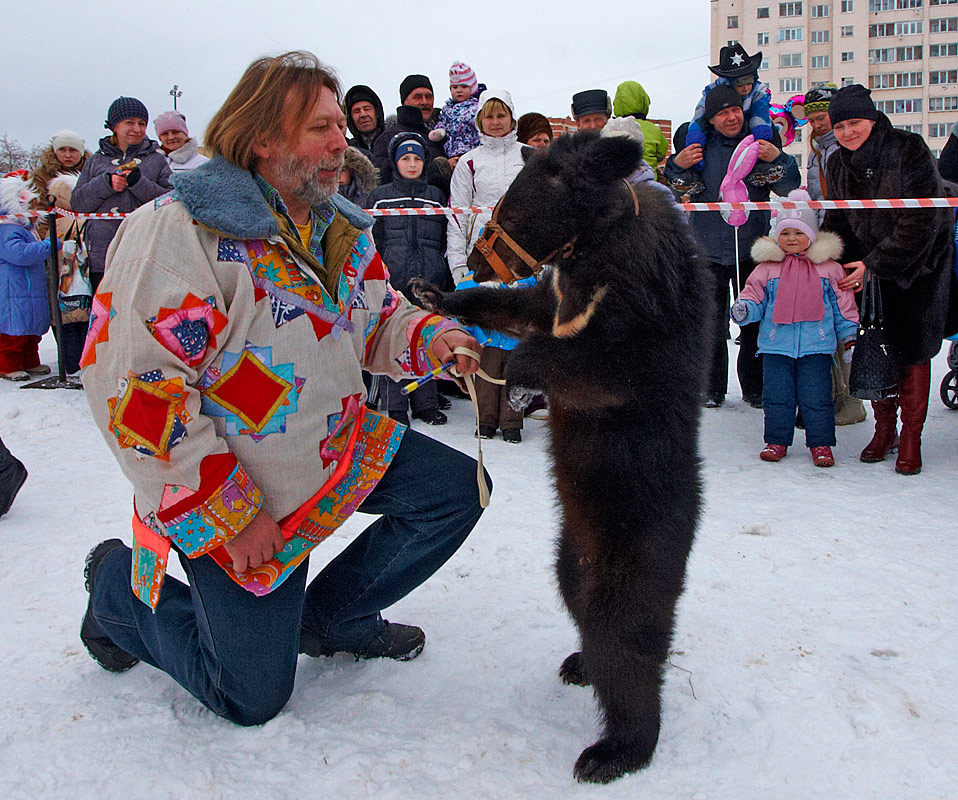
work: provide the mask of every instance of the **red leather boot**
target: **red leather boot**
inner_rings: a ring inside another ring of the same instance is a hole
[[[875,431],[872,439],[861,453],[860,458],[861,462],[872,463],[883,461],[887,453],[895,451],[899,445],[899,439],[897,431],[897,419],[898,399],[892,399],[872,402],[872,407],[875,419]]]
[[[902,424],[899,451],[895,469],[899,474],[912,475],[920,473],[922,467],[921,456],[921,434],[928,410],[930,386],[930,361],[923,364],[909,367],[901,379],[899,387],[899,400]]]

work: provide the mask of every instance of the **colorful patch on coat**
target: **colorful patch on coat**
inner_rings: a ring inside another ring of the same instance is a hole
[[[207,370],[202,379],[202,410],[205,415],[224,417],[227,436],[248,435],[255,441],[260,441],[270,434],[286,432],[287,417],[296,412],[299,397],[306,379],[295,375],[293,363],[273,365],[272,347],[255,347],[248,341],[242,353],[224,352],[218,365]]]
[[[362,399],[361,395],[357,393],[341,399],[342,409],[340,413],[330,414],[327,418],[327,429],[330,433],[320,443],[320,454],[324,469],[341,458],[348,442],[350,429],[355,419],[359,416],[360,406]]]
[[[219,237],[218,244],[217,261],[222,262],[235,262],[244,263],[245,260],[235,240],[230,239],[223,237]]]
[[[146,326],[159,342],[188,366],[194,366],[203,360],[208,347],[216,347],[216,337],[227,325],[227,317],[216,309],[216,302],[213,296],[201,299],[189,292],[178,308],[169,308],[161,307],[157,315],[146,320]]]
[[[366,412],[347,473],[308,512],[282,550],[267,563],[240,576],[228,570],[230,577],[246,590],[258,595],[264,595],[280,586],[315,547],[337,529],[355,512],[384,475],[399,447],[406,428],[388,417],[372,412]],[[350,404],[348,397],[344,402],[344,407]]]
[[[174,189],[154,199],[154,210],[171,204],[178,199]]]
[[[116,436],[119,448],[131,448],[139,455],[168,461],[170,450],[187,437],[187,425],[192,418],[186,409],[186,392],[181,378],[165,379],[160,369],[138,375],[131,373],[126,377],[118,380],[117,395],[107,399],[110,417],[109,430]]]
[[[89,326],[79,364],[81,368],[92,365],[96,363],[96,355],[95,350],[96,346],[109,340],[109,323],[116,314],[112,306],[112,292],[103,292],[95,295],[92,299]]]
[[[155,519],[155,515],[151,513],[143,522],[134,513],[133,522],[133,538],[131,580],[131,587],[135,595],[144,603],[155,609],[159,601],[160,592],[167,569],[169,552],[171,545],[170,540],[157,530],[158,524]]]
[[[242,467],[236,462],[228,475],[212,492],[202,486],[195,492],[184,486],[168,485],[164,487],[158,515],[168,535],[182,552],[191,559],[210,552],[223,545],[245,528],[257,514],[263,503],[262,494]],[[196,497],[198,502],[191,502]]]

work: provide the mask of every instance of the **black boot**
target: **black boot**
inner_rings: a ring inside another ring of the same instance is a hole
[[[26,468],[6,447],[0,439],[0,517],[7,513],[28,475]]]
[[[88,606],[81,625],[80,638],[92,658],[103,668],[112,672],[124,672],[139,663],[139,659],[118,647],[98,626],[92,615],[93,588],[96,570],[106,555],[119,547],[125,547],[120,539],[110,539],[101,543],[91,550],[86,559],[84,571],[85,587],[89,594]]]

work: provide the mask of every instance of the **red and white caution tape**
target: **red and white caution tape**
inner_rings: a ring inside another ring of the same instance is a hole
[[[678,204],[683,210],[692,212],[727,211],[739,210],[758,211],[785,209],[868,210],[935,208],[949,208],[958,207],[958,198],[901,198],[897,199],[880,199],[817,201],[801,201],[779,200],[731,203],[727,202],[691,202]],[[482,207],[445,207],[368,209],[367,213],[374,217],[401,216],[428,216],[445,215],[454,216],[469,213],[476,214],[493,210],[492,206]],[[77,219],[119,220],[127,217],[127,213],[80,213],[57,207],[54,212],[59,216]],[[0,215],[0,222],[10,220],[31,220],[47,216],[49,212],[34,211],[25,213]]]

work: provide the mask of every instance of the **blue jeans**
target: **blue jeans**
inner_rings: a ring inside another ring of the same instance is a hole
[[[403,597],[433,574],[462,544],[481,515],[476,482],[476,461],[414,431],[408,429],[387,472],[359,509],[361,513],[382,514],[306,586],[308,560],[271,593],[258,597],[236,585],[208,555],[192,560],[179,554],[189,586],[167,575],[155,613],[132,594],[130,586],[131,550],[117,547],[101,561],[94,578],[93,619],[120,648],[170,675],[213,712],[241,725],[262,724],[280,712],[292,692],[302,627],[347,650],[367,642],[385,625],[379,612]]]
[[[773,354],[764,354],[763,399],[765,422],[765,442],[787,446],[792,444],[796,418],[796,405],[800,409],[804,419],[806,443],[808,448],[825,445],[832,446],[836,445],[834,410],[832,391],[830,354],[816,354],[795,358]]]

